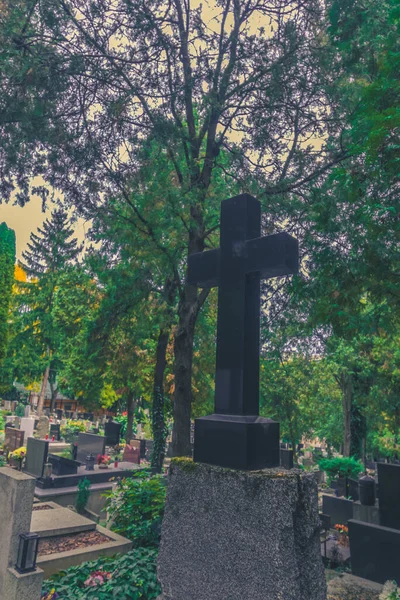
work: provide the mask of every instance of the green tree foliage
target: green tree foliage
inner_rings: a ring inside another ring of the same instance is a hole
[[[0,224],[0,364],[4,357],[7,349],[9,312],[14,275],[15,255],[15,236],[14,231],[8,228],[5,222]]]
[[[22,267],[30,278],[25,282],[19,282],[14,300],[13,329],[13,341],[10,349],[12,354],[16,359],[14,365],[15,375],[23,381],[35,380],[41,372],[43,376],[42,386],[38,410],[42,409],[47,380],[55,393],[56,391],[56,375],[59,365],[60,331],[55,322],[54,310],[61,277],[63,288],[69,284],[66,274],[79,255],[81,249],[73,235],[73,230],[68,222],[67,214],[61,210],[55,210],[37,234],[32,233],[27,249],[23,254],[24,263]],[[76,283],[72,277],[69,285]]]

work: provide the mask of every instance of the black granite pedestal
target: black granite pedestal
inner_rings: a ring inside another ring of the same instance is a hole
[[[276,467],[280,465],[279,442],[279,423],[272,420],[257,416],[230,415],[214,414],[195,420],[195,434],[194,457],[195,462],[199,462],[217,465],[225,467],[246,470],[256,470]]]

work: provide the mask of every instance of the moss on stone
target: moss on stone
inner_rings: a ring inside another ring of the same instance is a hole
[[[250,478],[263,480],[264,479],[296,479],[302,472],[294,469],[289,471],[278,468],[270,469],[266,469],[255,471],[247,471],[231,469],[204,463],[195,463],[191,457],[175,457],[171,459],[171,466],[180,468],[183,471],[190,473],[205,471],[217,475],[234,475],[238,477],[245,475]]]

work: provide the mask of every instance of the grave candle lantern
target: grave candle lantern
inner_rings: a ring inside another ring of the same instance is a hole
[[[38,549],[38,545],[40,536],[36,533],[27,533],[25,534],[20,534],[20,538],[16,568],[17,571],[22,574],[35,571],[36,569],[36,564]]]
[[[86,465],[85,470],[88,471],[94,471],[94,467],[95,459],[94,455],[91,452],[86,458]]]

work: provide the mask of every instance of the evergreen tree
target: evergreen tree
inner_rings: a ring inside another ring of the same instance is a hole
[[[4,357],[6,352],[8,333],[8,317],[10,301],[14,276],[15,252],[15,235],[14,231],[8,228],[4,221],[0,226],[0,362]]]
[[[23,252],[24,263],[20,263],[30,279],[26,283],[20,284],[20,296],[18,304],[26,309],[20,312],[21,327],[18,337],[26,338],[32,335],[36,342],[34,346],[39,354],[43,356],[45,365],[38,407],[39,415],[43,408],[45,392],[50,376],[50,381],[52,392],[52,404],[57,393],[56,374],[58,360],[57,351],[60,344],[59,328],[55,325],[54,312],[54,305],[57,288],[60,282],[60,278],[76,260],[81,251],[81,247],[73,236],[73,229],[64,210],[54,210],[51,216],[37,232],[31,234],[27,252]],[[64,276],[63,285],[67,284]]]

